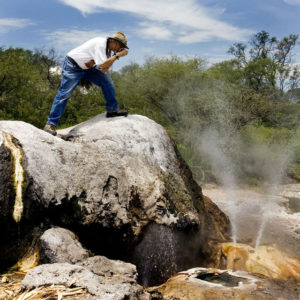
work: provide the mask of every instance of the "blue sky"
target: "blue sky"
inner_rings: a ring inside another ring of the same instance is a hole
[[[53,47],[63,56],[71,49],[92,37],[99,36],[108,36],[117,31],[123,31],[128,35],[129,55],[120,60],[116,69],[132,62],[142,64],[147,56],[161,56],[176,55],[184,57],[198,57],[206,59],[212,63],[231,58],[227,53],[228,48],[235,42],[247,42],[254,34],[264,29],[272,35],[280,38],[287,35],[300,33],[300,0],[170,0],[44,0],[0,0],[0,46],[7,47],[21,47],[26,49],[45,48]],[[300,63],[300,45],[295,50],[294,62]]]

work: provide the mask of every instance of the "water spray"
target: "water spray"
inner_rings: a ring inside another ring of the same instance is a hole
[[[236,192],[237,186],[232,166],[232,162],[225,153],[221,149],[219,142],[221,139],[219,135],[216,131],[208,131],[201,137],[201,149],[208,157],[214,172],[218,179],[224,187],[227,197],[228,201],[233,205],[230,210],[229,217],[231,222],[232,240],[235,245],[237,241],[237,231],[236,218],[238,202],[238,198]]]
[[[281,148],[276,151],[272,148],[276,155],[276,161],[271,161],[270,168],[267,174],[271,183],[268,190],[266,201],[263,206],[262,220],[259,228],[257,237],[255,245],[256,249],[260,245],[265,228],[270,214],[269,212],[273,210],[274,206],[277,202],[276,198],[279,193],[278,188],[282,181],[287,168],[288,162],[291,158],[293,154],[293,149],[297,140],[299,134],[295,134],[293,138],[289,140],[288,144],[285,146],[284,150]]]

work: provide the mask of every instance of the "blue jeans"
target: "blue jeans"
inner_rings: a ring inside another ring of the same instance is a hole
[[[62,75],[61,84],[58,93],[55,98],[48,119],[47,123],[57,126],[58,123],[65,109],[68,100],[71,96],[76,87],[79,83],[82,78],[83,78],[95,84],[101,88],[106,102],[106,108],[107,112],[117,110],[119,109],[117,99],[116,101],[114,86],[111,77],[108,75],[95,68],[91,68],[87,70],[83,70],[79,68],[66,57],[62,66]]]

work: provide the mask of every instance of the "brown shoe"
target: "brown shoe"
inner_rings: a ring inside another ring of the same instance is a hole
[[[109,118],[114,117],[123,116],[127,117],[128,113],[128,111],[126,110],[116,110],[114,111],[110,111],[106,113],[106,117]]]
[[[56,126],[52,124],[47,123],[44,128],[44,132],[45,131],[53,135],[54,136],[58,135],[57,134],[56,130]]]

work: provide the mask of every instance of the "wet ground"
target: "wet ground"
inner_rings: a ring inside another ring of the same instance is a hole
[[[240,189],[228,190],[216,185],[202,185],[203,189],[203,194],[211,198],[229,217],[232,223],[235,224],[235,229],[237,242],[247,243],[255,246],[257,242],[261,245],[271,245],[299,258],[300,256],[300,214],[299,210],[300,200],[300,184],[290,184],[277,187],[275,192],[271,195],[267,194],[267,189],[263,190]]]

